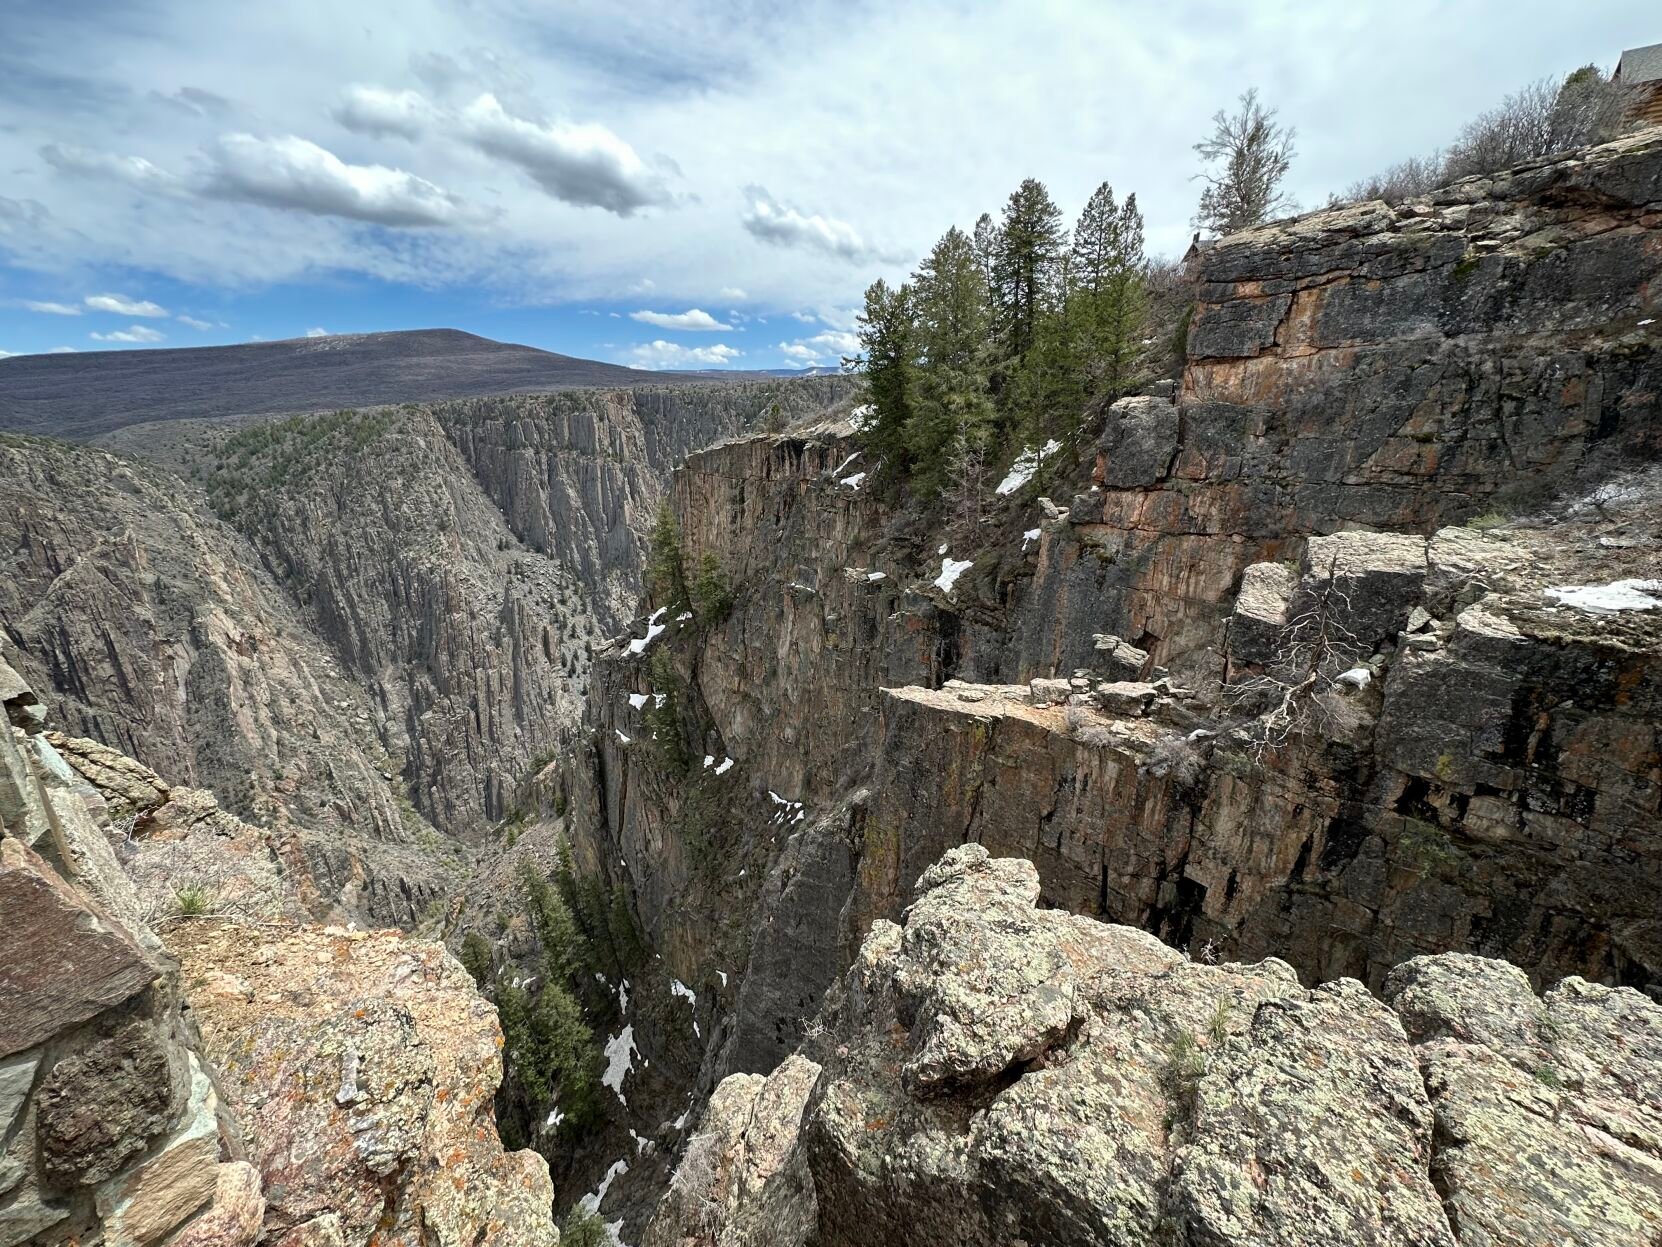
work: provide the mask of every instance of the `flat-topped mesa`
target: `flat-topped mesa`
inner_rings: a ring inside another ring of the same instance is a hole
[[[1032,865],[965,844],[923,872],[902,924],[876,922],[801,1049],[767,1078],[738,1074],[723,1083],[644,1240],[647,1247],[694,1242],[736,1247],[760,1232],[775,1247],[850,1247],[879,1242],[978,1247],[1022,1241],[1070,1245],[1371,1243],[1399,1247],[1625,1245],[1647,1240],[1662,1215],[1662,1117],[1653,1090],[1662,1076],[1662,1007],[1633,992],[1567,979],[1539,999],[1519,971],[1503,963],[1458,954],[1416,958],[1393,970],[1380,1000],[1352,979],[1305,990],[1284,961],[1218,965],[1190,959],[1143,932],[1036,906],[1041,885]]]

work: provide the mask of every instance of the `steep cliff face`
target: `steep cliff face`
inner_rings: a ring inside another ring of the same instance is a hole
[[[587,865],[625,883],[667,969],[717,1002],[699,1084],[779,1065],[874,922],[897,919],[922,871],[965,840],[1033,859],[1044,903],[1134,924],[1209,957],[1282,957],[1309,983],[1347,974],[1381,990],[1395,967],[1420,954],[1466,951],[1512,959],[1542,986],[1566,974],[1648,988],[1661,970],[1649,901],[1657,882],[1662,784],[1658,482],[1637,469],[1658,456],[1657,292],[1662,263],[1662,137],[1653,134],[1451,188],[1426,202],[1327,211],[1222,241],[1203,261],[1183,377],[1117,404],[974,524],[901,497],[863,450],[856,422],[796,437],[744,439],[692,456],[671,489],[687,573],[713,559],[734,599],[716,619],[664,610],[598,656],[588,711],[589,737],[570,771],[574,835]]]
[[[268,422],[182,422],[120,430],[108,440],[131,457],[18,436],[0,443],[0,478],[12,485],[0,507],[0,539],[15,554],[0,581],[0,617],[24,674],[50,694],[67,735],[105,742],[190,784],[217,789],[230,809],[264,826],[291,829],[317,880],[316,898],[371,922],[412,925],[440,898],[454,891],[468,841],[515,808],[519,784],[558,750],[577,719],[592,646],[638,593],[641,541],[674,460],[761,417],[769,405],[799,416],[839,401],[850,383],[828,377],[804,383],[719,385],[487,399]]]
[[[1651,1240],[1661,1214],[1655,1085],[1662,1072],[1662,1007],[1632,991],[1567,979],[1539,998],[1514,966],[1455,953],[1411,959],[1392,971],[1380,1000],[1349,979],[1306,990],[1286,962],[1204,965],[1141,932],[1035,906],[1040,886],[1032,865],[962,845],[923,873],[903,927],[878,920],[828,1002],[813,1037],[769,1076],[736,1075],[723,1082],[643,1240],[649,1246],[791,1244],[1203,1244],[1631,1244]]]

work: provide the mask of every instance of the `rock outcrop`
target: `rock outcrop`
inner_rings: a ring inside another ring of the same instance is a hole
[[[273,836],[223,811],[206,791],[168,785],[146,767],[102,745],[46,732],[44,708],[11,665],[0,663],[0,914],[0,1245],[100,1242],[113,1247],[251,1247],[258,1241],[315,1247],[398,1244],[556,1244],[547,1164],[533,1152],[504,1153],[495,1131],[491,1101],[501,1074],[500,1035],[493,1010],[442,946],[392,932],[366,933],[300,925],[291,919],[305,909]]]
[[[1567,979],[1542,998],[1507,964],[1457,954],[1414,958],[1393,971],[1381,1001],[1352,979],[1305,990],[1286,963],[1201,964],[1140,931],[1036,907],[1040,882],[1031,864],[956,847],[923,874],[902,926],[877,921],[805,1048],[765,1079],[737,1074],[722,1084],[645,1241],[652,1244],[1012,1244],[1458,1244],[1648,1243],[1661,1223],[1662,1007],[1633,992]]]

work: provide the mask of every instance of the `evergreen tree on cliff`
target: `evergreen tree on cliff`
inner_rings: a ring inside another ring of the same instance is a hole
[[[867,397],[875,412],[866,432],[867,444],[901,475],[909,470],[908,429],[912,416],[917,373],[911,287],[905,284],[895,289],[880,278],[866,290],[864,309],[857,322],[857,335],[865,372]]]
[[[1033,346],[1042,315],[1057,302],[1061,259],[1066,253],[1067,237],[1062,225],[1062,214],[1043,183],[1029,177],[1011,195],[1005,207],[994,254],[993,272],[998,330],[1005,360],[1019,363]]]
[[[939,240],[913,276],[916,346],[921,364],[907,439],[909,452],[922,477],[937,484],[951,447],[960,440],[977,451],[986,445],[994,415],[988,390],[989,376],[987,343],[989,319],[986,284],[976,245],[961,229],[953,228]]]
[[[1117,398],[1127,390],[1146,307],[1144,285],[1143,222],[1134,193],[1118,206],[1111,186],[1104,181],[1091,196],[1074,231],[1071,270],[1075,309],[1072,318],[1079,340],[1085,398]]]
[[[1276,109],[1266,109],[1258,102],[1256,87],[1241,95],[1238,108],[1232,115],[1220,109],[1213,117],[1213,133],[1193,148],[1209,166],[1196,176],[1205,183],[1193,223],[1220,236],[1246,229],[1293,210],[1293,200],[1281,187],[1293,159],[1295,131],[1276,122]]]

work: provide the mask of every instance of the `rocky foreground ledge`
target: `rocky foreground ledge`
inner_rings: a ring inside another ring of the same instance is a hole
[[[443,946],[391,931],[368,933],[291,921],[304,908],[272,838],[222,810],[206,791],[168,786],[145,767],[98,744],[45,733],[43,706],[3,659],[0,663],[0,1044],[0,1247],[71,1244],[141,1247],[555,1247],[547,1163],[533,1152],[503,1152],[491,1106],[502,1073],[496,1014]]]
[[[1039,876],[1026,860],[994,859],[974,843],[953,849],[923,875],[902,926],[878,920],[800,1051],[769,1076],[735,1075],[722,1082],[645,1239],[649,1247],[758,1243],[836,1245],[1180,1244],[1561,1245],[1638,1247],[1662,1236],[1662,1008],[1636,992],[1568,978],[1539,998],[1522,972],[1504,962],[1456,954],[1416,957],[1393,970],[1379,999],[1348,978],[1306,990],[1285,962],[1204,965],[1137,930],[1037,906]]]

